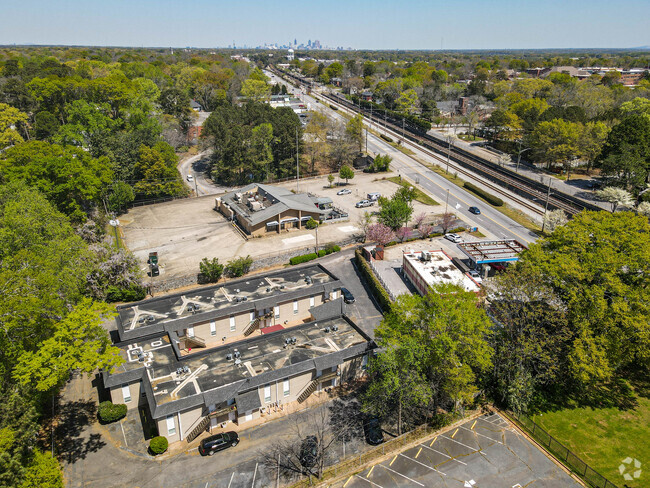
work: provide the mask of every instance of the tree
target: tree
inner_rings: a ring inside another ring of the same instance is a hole
[[[358,148],[358,152],[361,153],[363,152],[364,144],[364,139],[363,132],[364,128],[363,121],[363,117],[361,114],[357,114],[351,119],[348,122],[345,129],[346,135],[350,141],[352,143]]]
[[[611,212],[614,213],[619,206],[632,207],[634,203],[634,199],[630,193],[623,189],[615,187],[609,187],[596,191],[596,195],[601,199],[610,203],[613,206]]]
[[[48,140],[58,132],[60,124],[57,118],[51,113],[47,111],[40,111],[34,115],[34,120],[33,129],[35,137],[40,140]]]
[[[118,349],[112,346],[109,336],[101,324],[109,313],[109,308],[105,305],[84,298],[63,320],[56,324],[54,334],[40,344],[36,352],[26,351],[21,355],[14,371],[14,378],[23,385],[32,384],[37,391],[49,391],[62,385],[68,378],[71,371],[78,370],[89,374],[99,367],[110,371],[123,362]]]
[[[636,210],[639,215],[644,215],[642,216],[650,217],[650,202],[646,201],[642,201],[644,202],[639,203]]]
[[[400,111],[408,114],[412,115],[418,107],[419,102],[417,92],[413,89],[408,89],[401,93],[397,101],[398,106]]]
[[[380,210],[378,217],[378,221],[388,226],[395,231],[406,224],[412,215],[413,209],[412,202],[415,195],[415,189],[412,187],[400,187],[390,199],[383,197],[379,198]]]
[[[218,282],[222,275],[224,270],[224,265],[219,263],[218,258],[214,258],[210,260],[204,257],[199,265],[199,274],[202,283],[214,283]]]
[[[155,146],[151,147],[145,146],[141,146],[139,152],[139,158],[134,167],[135,175],[139,180],[134,187],[136,193],[141,195],[146,198],[158,198],[166,196],[178,196],[188,193],[186,189],[176,166],[178,159],[175,152],[171,146],[163,141],[159,141]]]
[[[56,488],[62,488],[64,487],[62,470],[57,460],[48,453],[43,453],[37,449],[34,453],[34,457],[32,462],[25,470],[20,488],[39,488],[43,487]]]
[[[376,172],[386,172],[390,170],[390,164],[392,161],[392,157],[388,155],[377,155],[372,163],[369,168],[369,172],[373,173]]]
[[[570,166],[573,159],[580,156],[580,141],[582,134],[582,125],[578,123],[568,122],[561,119],[556,119],[552,121],[539,123],[529,137],[529,146],[533,148],[534,155],[538,161],[546,162],[549,168],[555,164],[561,163]]]
[[[348,180],[354,178],[354,170],[348,166],[347,165],[343,165],[340,169],[339,173],[339,177],[346,180],[346,185],[348,184]]]
[[[447,232],[456,221],[456,216],[452,213],[446,212],[437,219],[437,223],[442,229],[443,234],[446,234]]]
[[[108,196],[108,206],[110,210],[119,214],[125,211],[129,205],[135,200],[135,194],[133,188],[128,184],[122,181],[116,181],[112,186],[111,192]]]
[[[329,187],[331,188],[333,183],[335,179],[334,175],[333,174],[329,174],[327,178],[328,179]]]
[[[253,153],[252,157],[255,163],[257,176],[262,171],[265,179],[268,180],[269,176],[270,165],[273,160],[272,145],[274,141],[273,134],[273,126],[269,123],[262,123],[252,129],[252,136],[251,141]]]
[[[30,141],[8,149],[0,154],[0,170],[5,182],[23,181],[41,191],[63,212],[75,220],[82,220],[91,209],[100,202],[100,196],[111,182],[112,174],[107,158],[93,158],[81,149],[53,144],[40,141]]]
[[[15,108],[4,103],[0,103],[0,150],[10,146],[18,144],[25,141],[16,128],[22,124],[26,124],[27,120],[27,115]]]
[[[224,273],[229,277],[240,277],[244,275],[249,272],[251,267],[253,263],[253,259],[248,255],[245,257],[242,256],[229,261],[224,269]]]
[[[265,81],[250,79],[244,81],[241,92],[242,96],[243,96],[253,101],[258,102],[264,101],[269,99],[270,93],[270,87]]]
[[[324,158],[329,152],[329,145],[327,136],[331,126],[329,119],[321,112],[313,111],[305,129],[305,135],[307,139],[307,148],[311,161],[311,172],[315,171],[316,160]]]
[[[319,224],[316,220],[310,217],[304,225],[306,229],[311,230],[318,228]]]
[[[365,210],[364,212],[358,221],[358,225],[360,230],[363,241],[367,239],[369,229],[373,222],[373,217],[371,213]]]
[[[552,232],[558,227],[564,225],[569,221],[564,211],[560,209],[548,211],[544,217],[544,227],[548,232]]]
[[[366,240],[371,242],[375,242],[380,245],[383,246],[395,239],[395,234],[391,228],[381,223],[374,224],[368,225],[366,235]]]

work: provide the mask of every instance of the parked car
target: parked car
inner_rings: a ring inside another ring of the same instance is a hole
[[[505,264],[496,262],[494,263],[489,263],[489,264],[495,271],[500,272],[507,270]]]
[[[345,303],[354,303],[355,299],[352,293],[346,288],[341,288],[341,290],[344,300]]]
[[[193,175],[189,174],[187,176],[187,180],[188,182],[192,182],[194,180]]]
[[[316,465],[318,454],[318,444],[316,436],[308,436],[303,440],[300,448],[299,461],[302,466],[307,468],[311,468]]]
[[[337,192],[337,195],[347,195],[352,193],[350,189],[342,189]]]
[[[480,215],[481,213],[480,209],[479,208],[475,206],[471,206],[470,208],[469,206],[469,212],[476,215]]]
[[[373,201],[366,200],[362,200],[358,202],[355,205],[356,208],[362,208],[371,206],[375,205]]]
[[[367,196],[368,200],[373,201],[377,201],[382,196],[381,193],[377,192],[372,192],[374,193],[368,193]]]
[[[482,281],[481,274],[476,270],[470,270],[469,273],[470,277],[476,282],[480,284]]]
[[[199,452],[202,456],[208,455],[212,455],[216,452],[226,449],[230,447],[235,447],[239,442],[239,438],[237,432],[231,431],[204,438],[200,443],[198,448]]]
[[[458,235],[454,233],[449,233],[444,235],[445,239],[446,239],[454,243],[462,243],[463,241],[463,239]]]
[[[364,424],[364,432],[366,440],[369,444],[374,445],[378,445],[384,442],[383,432],[381,427],[380,420],[374,417],[367,420]]]

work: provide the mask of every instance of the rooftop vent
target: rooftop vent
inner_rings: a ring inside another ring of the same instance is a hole
[[[183,369],[183,373],[189,373],[190,371],[189,367],[186,365],[184,365],[182,369]]]
[[[331,329],[329,326],[325,328],[325,332],[328,333],[332,330]]]
[[[153,315],[149,315],[146,320],[149,324],[150,323],[155,321],[155,317]]]
[[[292,337],[291,339],[291,343],[294,344],[296,344],[297,340],[297,338],[296,337]]]
[[[234,363],[236,366],[240,366],[241,364],[241,359],[235,359]]]
[[[183,369],[184,368],[180,367],[176,369],[176,374],[179,376],[183,374]]]
[[[233,359],[233,355],[230,353],[229,352],[226,356],[226,360],[229,361],[231,361]]]
[[[332,328],[333,331],[338,331],[339,329],[338,325],[334,325]]]
[[[145,322],[146,317],[142,316],[140,318],[139,316],[138,323],[140,323],[141,324]]]
[[[235,350],[234,353],[234,358],[237,359],[241,357],[241,355],[239,351]]]

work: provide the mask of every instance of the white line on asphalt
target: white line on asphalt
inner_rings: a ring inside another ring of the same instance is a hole
[[[125,443],[125,446],[128,447],[128,445],[125,434],[125,431],[124,431],[122,422],[120,422],[120,424],[124,439]]]
[[[447,454],[432,448],[423,444],[419,444],[422,446],[430,450],[442,455],[463,465],[467,465],[467,464],[455,458],[453,458]]]
[[[228,488],[230,488],[232,482],[234,477],[235,472],[233,472],[230,479],[228,486]]]
[[[449,437],[442,435],[440,436],[442,437],[458,444],[468,448],[471,449],[473,450],[471,451],[478,451],[478,449],[474,447],[469,446],[453,439]]]
[[[444,476],[446,476],[446,474],[433,467],[427,465],[412,458],[401,453],[400,454],[400,455],[410,460],[411,461],[421,465],[431,470],[435,471],[440,474]]]
[[[465,430],[472,432],[477,435],[484,437],[490,440],[499,444],[503,444],[503,443],[485,435],[479,433],[475,431],[464,428],[466,427],[461,426],[460,428],[462,428]]]
[[[252,482],[251,488],[254,488],[256,476],[256,474],[258,467],[258,463],[256,463],[254,474]]]
[[[371,484],[372,485],[376,486],[380,488],[384,488],[382,486],[375,483],[362,476],[357,474],[355,476]]]
[[[210,482],[206,482],[206,484],[204,488],[207,488],[209,483]]]
[[[383,468],[388,470],[396,474],[405,478],[413,483],[414,483],[420,486],[425,486],[421,483],[416,481],[401,473],[390,468],[380,464],[379,466],[383,467]]]

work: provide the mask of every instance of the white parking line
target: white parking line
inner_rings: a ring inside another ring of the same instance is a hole
[[[440,471],[433,467],[427,465],[412,458],[401,453],[400,454],[400,455],[410,460],[411,461],[421,465],[431,470],[435,471],[440,474],[444,476],[446,476],[446,474]]]
[[[439,436],[442,437],[446,439],[451,441],[468,448],[472,450],[473,451],[478,451],[478,449],[474,447],[466,445],[449,437],[443,435]]]
[[[254,488],[256,476],[257,471],[258,467],[258,463],[256,463],[253,479],[252,478],[252,483],[251,488]]]
[[[384,488],[382,486],[375,483],[362,476],[357,474],[355,476],[369,483],[374,486],[376,486],[380,488]]]
[[[423,444],[420,444],[421,446],[426,448],[437,453],[442,455],[463,465],[467,465],[467,464],[455,458],[453,458],[447,454],[432,448]]]
[[[388,470],[396,474],[405,478],[411,482],[416,484],[420,486],[425,486],[421,483],[416,481],[411,478],[390,468],[380,464],[379,466],[383,467],[383,468]]]
[[[228,488],[230,488],[232,482],[234,477],[235,472],[233,472],[230,479],[228,486]]]
[[[468,429],[464,428],[466,427],[461,426],[460,428],[462,428],[477,435],[481,436],[493,441],[499,444],[503,444],[503,443],[485,435],[479,433],[475,431]]]

